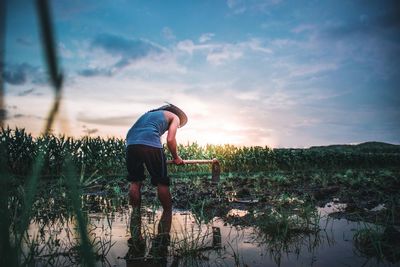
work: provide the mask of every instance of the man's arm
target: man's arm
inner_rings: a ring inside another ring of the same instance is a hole
[[[172,155],[174,160],[173,160],[175,164],[183,164],[183,161],[178,154],[177,148],[176,135],[177,130],[180,124],[180,122],[179,117],[174,114],[172,114],[171,119],[171,123],[170,121],[167,137],[167,146]]]

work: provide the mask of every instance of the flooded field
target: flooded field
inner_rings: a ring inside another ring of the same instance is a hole
[[[172,229],[167,233],[158,233],[161,210],[155,188],[146,180],[142,187],[141,232],[143,239],[131,239],[131,208],[128,202],[129,185],[125,178],[125,145],[123,140],[86,137],[78,140],[50,135],[35,139],[23,130],[4,129],[0,136],[0,144],[5,148],[0,150],[0,200],[0,266],[244,266],[400,266],[400,146],[373,142],[356,145],[345,145],[296,149],[272,149],[260,147],[236,147],[231,145],[199,147],[196,143],[178,148],[184,159],[203,159],[218,158],[220,165],[220,179],[212,181],[212,167],[204,165],[167,166],[172,182],[170,188],[173,206]]]
[[[220,217],[216,216],[205,220],[206,216],[195,214],[188,210],[173,210],[172,230],[165,242],[160,242],[160,236],[157,232],[157,225],[162,212],[156,205],[142,207],[142,233],[145,241],[138,247],[130,243],[130,219],[131,209],[125,205],[112,212],[104,213],[108,201],[105,197],[91,195],[87,197],[91,202],[103,207],[103,212],[88,212],[88,233],[92,244],[97,266],[399,266],[399,247],[387,255],[384,251],[378,252],[385,247],[377,247],[361,240],[363,231],[372,231],[376,233],[385,233],[385,227],[369,223],[352,221],[336,215],[347,208],[346,204],[330,202],[323,207],[315,207],[307,212],[308,217],[304,217],[300,209],[304,203],[298,199],[291,200],[290,215],[280,208],[269,209],[270,215],[252,211],[253,203],[241,201],[231,204],[237,208],[229,209],[226,214]],[[65,219],[59,218],[51,221],[39,220],[30,224],[26,247],[26,253],[34,251],[35,265],[43,265],[64,266],[79,265],[79,237],[76,233],[77,226],[73,218]],[[393,243],[398,246],[398,240]],[[398,227],[394,233],[398,233]]]

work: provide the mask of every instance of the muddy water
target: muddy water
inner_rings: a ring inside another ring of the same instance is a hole
[[[386,261],[378,261],[374,258],[368,258],[358,251],[354,244],[353,237],[355,232],[366,224],[349,221],[345,219],[334,219],[326,216],[330,213],[344,207],[344,205],[331,203],[323,208],[318,208],[321,219],[319,223],[320,231],[299,237],[293,240],[274,243],[267,243],[255,226],[234,226],[216,217],[206,224],[198,222],[191,212],[180,210],[174,210],[170,240],[164,259],[156,261],[152,253],[157,226],[162,211],[148,208],[143,210],[142,231],[146,243],[140,255],[130,252],[128,242],[129,236],[130,210],[108,215],[97,213],[90,214],[90,225],[89,230],[97,255],[106,255],[98,258],[98,266],[326,266],[400,266]],[[74,231],[75,226],[71,222],[67,224],[56,223],[46,227],[39,231],[37,224],[32,224],[30,230],[31,239],[40,235],[47,240],[52,239],[58,249],[48,251],[44,250],[43,255],[48,255],[52,253],[58,257],[55,265],[79,264],[78,260],[74,259],[74,247],[77,241]],[[228,212],[230,216],[243,216],[247,214],[246,210],[235,209]],[[41,257],[43,264],[47,257]]]

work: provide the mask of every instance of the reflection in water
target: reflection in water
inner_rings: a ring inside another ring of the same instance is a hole
[[[358,254],[366,258],[375,258],[379,261],[386,260],[394,264],[400,261],[400,232],[392,226],[388,226],[384,227],[370,224],[355,233],[354,238],[354,243],[357,254]]]
[[[168,247],[170,243],[170,231],[172,220],[172,216],[165,216],[164,211],[158,223],[158,232],[156,236],[151,240],[151,246],[148,254],[146,257],[146,242],[142,235],[141,222],[143,220],[137,218],[138,215],[134,208],[131,214],[130,224],[131,236],[128,240],[128,247],[129,247],[126,257],[125,255],[126,262],[126,266],[167,266]]]
[[[259,221],[250,221],[249,213],[237,211],[229,213],[239,216],[246,213],[246,216],[234,218],[248,220],[232,223],[226,218],[214,218],[207,224],[198,222],[193,214],[187,211],[174,210],[169,234],[158,230],[162,211],[155,208],[143,207],[142,214],[141,240],[137,242],[131,239],[130,226],[132,209],[125,209],[120,212],[89,214],[89,222],[88,229],[99,266],[257,266],[363,266],[396,266],[398,259],[392,257],[393,262],[383,259],[376,261],[370,252],[359,246],[366,239],[364,235],[358,236],[359,244],[354,241],[355,233],[366,225],[342,219],[329,219],[324,216],[317,221],[305,222],[303,218],[281,212],[253,216]],[[36,264],[41,265],[51,264],[56,266],[79,265],[79,239],[76,234],[73,219],[44,222],[38,221],[32,223],[26,241],[26,250],[36,251]],[[318,210],[318,214],[322,214],[324,210]]]
[[[126,266],[167,266],[168,247],[169,245],[170,239],[169,235],[161,234],[163,235],[158,235],[152,240],[150,249],[149,254],[145,257],[146,247],[146,243],[142,241],[143,242],[137,243],[129,243],[128,247],[129,247],[128,251],[125,257],[126,262]]]
[[[128,244],[129,248],[125,258],[127,266],[191,266],[206,259],[205,255],[213,251],[217,251],[221,249],[221,232],[220,228],[211,224],[198,224],[194,216],[188,212],[175,212],[173,218],[170,223],[172,228],[171,233],[166,233],[160,225],[163,222],[161,212],[155,209],[152,213],[144,213],[142,219],[144,226],[140,234],[144,239],[138,239],[128,238]],[[157,234],[154,233],[157,228]],[[155,227],[156,223],[159,226]]]

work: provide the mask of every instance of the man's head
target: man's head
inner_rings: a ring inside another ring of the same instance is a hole
[[[156,109],[154,110],[164,110],[169,111],[173,113],[179,117],[180,121],[180,127],[182,127],[187,123],[188,119],[186,115],[181,109],[174,105],[169,103],[167,103],[167,104]]]

